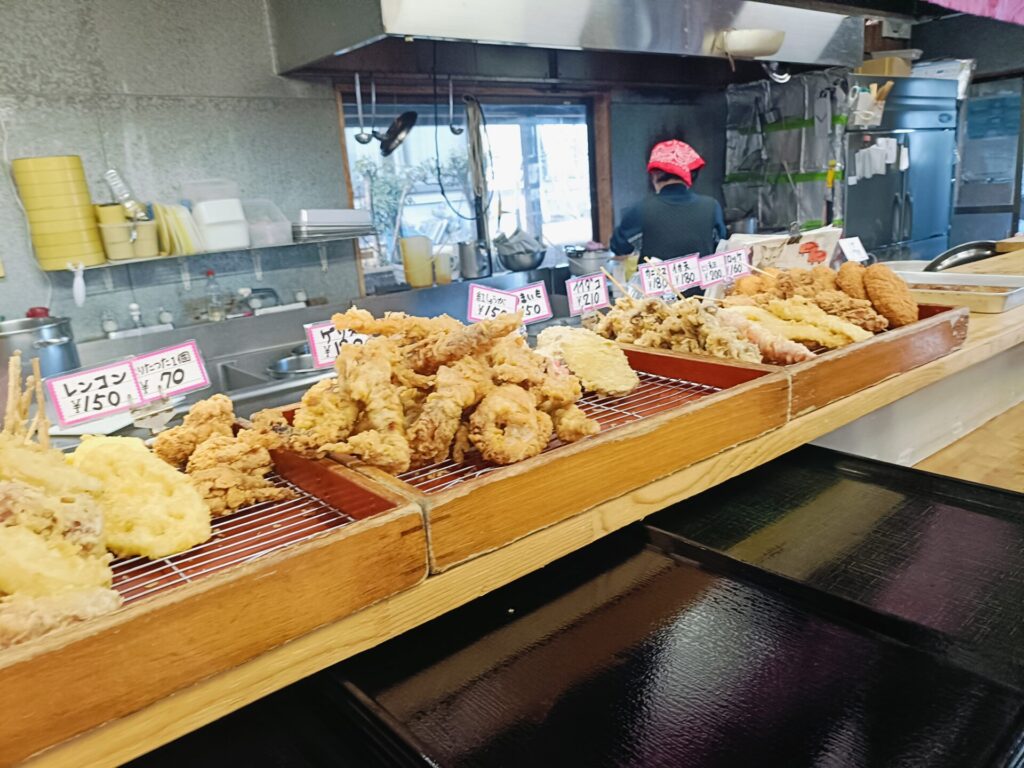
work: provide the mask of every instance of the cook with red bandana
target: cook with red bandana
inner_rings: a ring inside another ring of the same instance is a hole
[[[713,253],[718,241],[727,237],[721,205],[714,198],[696,193],[692,189],[697,173],[706,163],[691,146],[681,141],[672,140],[659,143],[652,150],[646,167],[655,193],[626,211],[611,240],[610,246],[615,255],[626,256],[637,250],[642,257],[654,257],[665,260],[696,253],[703,255]]]

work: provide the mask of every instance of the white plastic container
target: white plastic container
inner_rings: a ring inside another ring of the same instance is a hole
[[[250,247],[260,247],[285,245],[293,243],[292,227],[291,223],[271,200],[267,199],[242,200],[242,205],[249,230]]]
[[[211,179],[182,182],[181,189],[182,198],[193,206],[206,201],[232,199],[239,199],[241,195],[239,183],[228,179],[215,178]]]
[[[211,251],[234,250],[248,248],[250,244],[249,229],[240,199],[235,198],[202,201],[193,205],[192,214],[207,250]]]

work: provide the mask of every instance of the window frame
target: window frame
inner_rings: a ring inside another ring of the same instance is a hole
[[[610,239],[614,225],[611,170],[610,97],[609,93],[586,90],[559,90],[556,94],[550,91],[525,87],[506,87],[461,80],[456,83],[459,92],[472,92],[481,102],[486,110],[487,104],[505,104],[509,105],[570,102],[585,106],[590,168],[592,238],[607,243]],[[335,81],[334,87],[341,148],[346,199],[350,206],[354,204],[354,197],[351,168],[345,136],[344,98],[354,99],[354,87],[351,82]],[[384,100],[433,101],[434,93],[433,85],[403,85],[385,81],[377,83],[377,102]],[[443,96],[439,87],[438,97]]]

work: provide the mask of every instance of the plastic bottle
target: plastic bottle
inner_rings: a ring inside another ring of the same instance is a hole
[[[209,268],[206,272],[207,282],[207,319],[211,322],[218,322],[223,320],[225,316],[225,299],[224,294],[215,276],[215,271]]]

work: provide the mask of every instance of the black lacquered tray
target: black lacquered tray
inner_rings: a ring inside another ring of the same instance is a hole
[[[391,752],[404,746],[404,762],[448,766],[739,766],[748,765],[921,766],[1001,765],[1012,751],[1021,709],[1021,692],[887,634],[887,620],[849,611],[842,600],[782,592],[745,576],[727,575],[680,557],[669,539],[654,547],[637,526],[332,670],[342,707]]]

